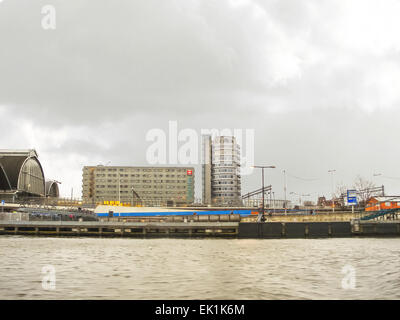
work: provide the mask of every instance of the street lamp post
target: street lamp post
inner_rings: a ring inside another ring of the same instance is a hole
[[[121,186],[120,185],[120,173],[118,173],[118,201],[120,206],[120,203],[121,199],[120,194],[121,193],[120,190]]]
[[[335,212],[334,191],[334,173],[337,171],[334,169],[330,170],[328,170],[328,173],[330,173],[332,178],[332,210],[333,214]]]
[[[287,192],[286,177],[286,170],[283,170],[284,178],[284,203],[285,211],[285,215],[287,215]]]
[[[121,189],[120,182],[120,173],[118,170],[118,208],[119,210],[118,217],[122,216],[121,215],[121,192],[120,187]]]
[[[374,177],[378,177],[382,176],[383,178],[383,174],[381,173],[374,173],[373,175]],[[382,185],[382,196],[386,195],[384,193],[384,185]]]
[[[380,173],[375,173],[374,172],[373,177],[378,177],[383,175]]]
[[[272,192],[273,198],[273,212],[275,215],[275,192]]]
[[[269,209],[271,209],[272,205],[273,207],[272,198],[273,198],[272,193],[272,189],[269,193],[269,199],[270,197],[269,202]]]
[[[263,169],[262,170],[262,209],[260,214],[259,212],[258,222],[264,222],[265,220],[265,203],[264,186],[264,169],[268,169],[268,168],[272,169],[277,167],[273,166],[253,166],[253,168]]]

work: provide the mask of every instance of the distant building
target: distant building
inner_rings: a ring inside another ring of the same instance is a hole
[[[323,196],[318,198],[317,206],[322,207],[327,207],[332,208],[333,204],[336,207],[342,207],[343,205],[342,200],[343,199],[339,198],[332,200],[327,200],[326,197]]]
[[[327,202],[326,197],[322,196],[324,197],[319,197],[318,199],[317,206],[322,206],[320,207],[327,206]]]
[[[83,175],[82,198],[85,203],[97,204],[101,204],[113,202],[135,205],[158,206],[163,206],[172,204],[177,205],[186,205],[194,202],[194,168],[190,167],[143,167],[109,166],[85,166],[83,169]]]
[[[0,196],[1,200],[11,201],[32,198],[38,198],[48,196],[46,195],[57,197],[59,196],[58,184],[48,183],[49,188],[46,188],[46,182],[44,172],[35,150],[0,150]],[[51,195],[47,193],[51,191]]]
[[[267,195],[266,194],[264,201],[264,207],[270,209],[270,208],[281,209],[289,209],[293,208],[293,204],[290,200],[276,199],[272,199]],[[253,207],[262,208],[262,197],[258,195],[257,197],[247,199],[243,200],[243,205],[247,207]]]
[[[60,182],[53,180],[49,180],[45,182],[46,196],[48,197],[55,198],[59,198],[59,190],[58,183]]]
[[[202,168],[202,195],[203,199],[202,200],[203,204],[210,205],[212,204],[212,190],[211,185],[212,185],[211,181],[212,173],[212,143],[211,136],[207,135],[208,136],[203,136],[202,143],[202,159],[203,163]]]
[[[241,197],[240,153],[240,147],[237,143],[235,137],[229,136],[218,136],[213,139],[209,135],[205,135],[202,142],[203,152],[203,169],[202,171],[203,177],[202,181],[203,185],[203,204],[216,205],[237,206],[242,204]]]

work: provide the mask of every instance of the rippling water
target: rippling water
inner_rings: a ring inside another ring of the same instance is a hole
[[[219,239],[138,239],[82,238],[53,238],[10,236],[0,236],[0,299],[7,299],[353,299],[400,299],[400,239],[295,239],[263,240]],[[47,265],[54,266],[56,273],[56,287],[54,291],[43,290],[42,285],[42,268]],[[355,289],[342,289],[342,280],[346,275],[342,273],[343,266],[352,266],[355,272]]]

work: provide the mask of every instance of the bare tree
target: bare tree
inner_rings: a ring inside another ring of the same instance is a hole
[[[370,199],[372,195],[372,191],[371,189],[376,187],[374,183],[358,175],[355,180],[354,185],[354,189],[358,190],[358,195],[360,204],[365,205],[366,202]]]
[[[337,185],[336,189],[335,194],[334,193],[335,198],[340,198],[343,196],[341,195],[346,195],[347,193],[348,187],[342,183],[341,183]]]
[[[334,195],[335,199],[337,199],[341,205],[343,205],[345,204],[345,200],[344,197],[346,197],[348,188],[347,187],[347,186],[342,183],[344,182],[341,182],[341,183],[337,185],[336,190]]]

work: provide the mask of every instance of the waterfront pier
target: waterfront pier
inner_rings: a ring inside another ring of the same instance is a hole
[[[75,236],[114,237],[182,237],[186,238],[197,237],[254,238],[268,239],[299,238],[324,238],[347,237],[376,237],[385,236],[396,237],[400,236],[400,221],[361,221],[345,222],[341,221],[335,222],[278,222],[256,223],[226,222],[109,222],[67,221],[0,221],[0,235],[31,235],[54,236]]]
[[[238,235],[239,224],[236,222],[191,222],[187,223],[171,222],[153,222],[149,223],[141,222],[114,222],[60,221],[0,221],[0,234],[25,235],[73,236],[91,236],[132,237],[211,237],[230,237]]]

